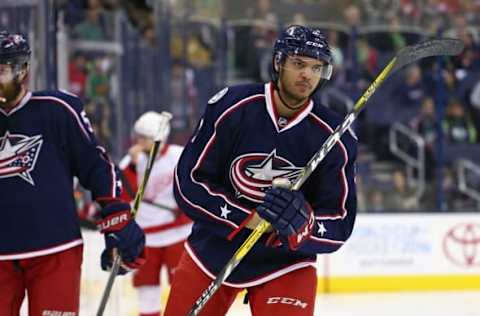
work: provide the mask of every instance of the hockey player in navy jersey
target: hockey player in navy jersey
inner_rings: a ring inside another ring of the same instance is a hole
[[[99,226],[104,234],[106,246],[101,258],[102,269],[108,269],[112,262],[112,254],[115,249],[122,255],[123,263],[120,273],[124,273],[129,269],[138,267],[144,262],[143,253],[145,237],[141,229],[130,215],[130,205],[119,199],[120,187],[115,168],[102,147],[97,144],[81,101],[75,96],[59,91],[29,92],[25,87],[24,82],[28,74],[30,51],[29,45],[23,36],[2,31],[0,35],[0,208],[2,219],[2,228],[0,232],[0,315],[17,316],[26,292],[29,300],[29,315],[78,315],[82,256],[82,241],[73,194],[73,177],[77,176],[82,185],[90,190],[94,198],[102,207]]]
[[[293,25],[283,31],[275,43],[272,61],[272,81],[265,84],[253,84],[224,88],[209,100],[206,110],[181,157],[175,173],[174,191],[178,204],[195,222],[185,247],[186,249],[178,265],[165,312],[166,316],[185,315],[254,228],[261,217],[271,223],[273,229],[260,239],[205,306],[200,315],[225,315],[240,289],[247,289],[249,302],[253,315],[313,316],[317,282],[315,263],[317,254],[334,252],[346,242],[352,231],[356,214],[356,192],[354,180],[354,164],[356,157],[356,139],[352,132],[344,134],[298,192],[282,188],[272,188],[272,180],[277,178],[296,179],[305,165],[342,120],[339,116],[320,104],[315,104],[311,96],[332,74],[332,57],[327,41],[319,30]]]

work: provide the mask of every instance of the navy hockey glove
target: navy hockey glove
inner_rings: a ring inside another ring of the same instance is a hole
[[[136,222],[132,219],[130,204],[120,200],[113,200],[105,205],[101,211],[102,220],[97,223],[99,228],[105,237],[105,243],[106,247],[101,256],[101,266],[103,270],[109,270],[113,263],[113,248],[117,249],[122,258],[122,263],[118,274],[124,274],[134,269],[137,269],[145,263],[145,255],[144,251],[145,243],[145,236],[143,231]]]
[[[292,191],[288,189],[275,187],[268,190],[265,195],[263,203],[256,208],[259,215],[270,223],[277,231],[281,240],[283,245],[287,245],[292,250],[297,250],[305,240],[310,237],[314,224],[314,217],[313,210],[300,191]]]

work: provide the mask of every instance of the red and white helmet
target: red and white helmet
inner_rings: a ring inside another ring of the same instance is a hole
[[[156,139],[158,138],[164,141],[167,139],[170,132],[170,127],[169,120],[163,115],[157,112],[152,111],[148,111],[140,116],[137,120],[134,125],[134,131],[137,135],[141,135],[152,139]]]

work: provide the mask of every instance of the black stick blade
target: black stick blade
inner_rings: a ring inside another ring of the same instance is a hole
[[[395,65],[390,73],[394,72],[400,68],[406,65],[417,61],[423,58],[435,56],[454,56],[459,54],[463,51],[464,47],[464,43],[458,39],[443,38],[441,39],[434,39],[425,41],[415,45],[405,47],[399,51]]]

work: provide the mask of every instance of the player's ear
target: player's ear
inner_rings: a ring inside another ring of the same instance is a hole
[[[280,71],[280,67],[279,65],[281,61],[281,53],[277,53],[274,58],[273,65],[275,72],[279,73],[278,72]]]
[[[28,65],[24,65],[20,71],[18,73],[17,77],[19,82],[23,82],[26,78],[28,73]]]

